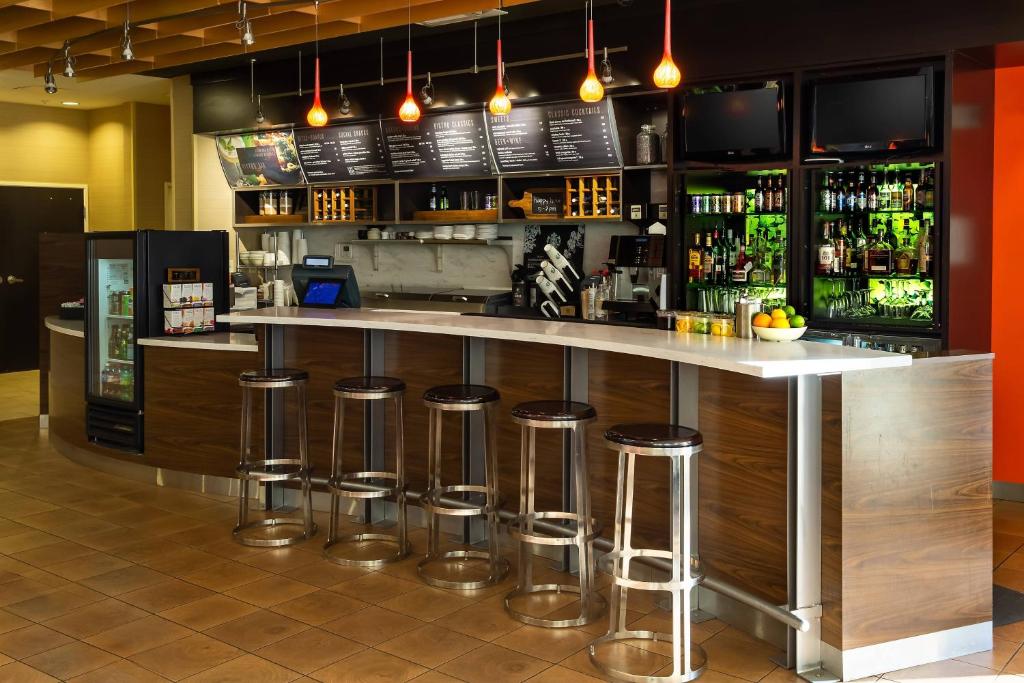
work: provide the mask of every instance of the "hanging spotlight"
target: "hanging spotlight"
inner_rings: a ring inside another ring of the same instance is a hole
[[[656,86],[660,88],[670,89],[675,87],[681,82],[681,72],[674,62],[671,53],[671,0],[665,0],[664,48],[662,60],[654,72],[653,79]]]
[[[322,106],[320,95],[320,65],[318,53],[318,14],[319,0],[314,2],[315,12],[315,48],[316,52],[315,65],[314,96],[314,100],[312,105],[307,114],[307,122],[310,126],[317,127],[321,127],[326,125],[329,118],[327,113]]]
[[[63,60],[65,65],[63,73],[68,78],[73,78],[75,75],[75,59],[70,52],[70,41],[66,40],[63,46]]]
[[[261,124],[266,120],[262,110],[261,95],[255,95],[254,80],[254,67],[257,59],[250,59],[250,102],[256,101],[256,109],[255,120],[257,124]]]
[[[122,46],[121,55],[122,59],[126,61],[131,61],[134,59],[134,55],[131,38],[130,29],[130,23],[126,20],[124,24],[122,41],[121,48]]]
[[[44,88],[47,93],[52,95],[56,93],[58,89],[54,78],[52,61],[48,63],[47,70],[44,81]]]
[[[585,102],[591,103],[600,101],[604,95],[604,87],[598,79],[595,70],[594,45],[593,20],[593,5],[592,0],[589,4],[589,16],[587,20],[587,42],[588,70],[587,75],[580,87],[579,92],[581,99]]]
[[[407,91],[405,99],[399,109],[399,117],[403,122],[412,123],[418,121],[420,117],[420,110],[413,95],[413,76],[412,61],[411,38],[411,0],[410,0],[408,6],[407,39]]]
[[[506,96],[510,96],[511,90],[510,81],[506,64],[502,61],[501,65],[502,77],[502,83],[503,91]]]
[[[339,90],[338,109],[341,116],[348,116],[351,112],[351,103],[346,93],[345,93],[343,84],[339,84]]]
[[[257,106],[255,120],[257,124],[261,124],[265,122],[265,116],[262,109],[261,99],[261,95],[256,95]]]
[[[432,83],[431,73],[428,71],[427,81],[420,91],[420,97],[423,104],[429,107],[434,101],[434,87]]]
[[[510,113],[512,106],[510,99],[509,99],[504,77],[504,63],[502,53],[501,22],[501,11],[503,8],[503,3],[499,1],[498,28],[496,68],[496,87],[495,92],[490,101],[488,107],[491,114],[496,116],[501,115],[506,115]]]
[[[246,0],[239,0],[239,18],[235,24],[238,30],[242,31],[241,41],[244,46],[252,46],[255,42],[255,38],[252,29],[251,23],[247,16],[247,5]]]
[[[601,66],[601,74],[600,79],[603,84],[609,84],[613,82],[614,78],[611,65],[608,56],[608,48],[605,46]]]

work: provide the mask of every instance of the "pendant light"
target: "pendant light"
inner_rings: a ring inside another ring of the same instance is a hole
[[[498,27],[496,73],[496,89],[494,94],[489,102],[489,110],[492,115],[506,115],[510,113],[512,106],[505,86],[504,71],[504,63],[502,53],[501,22],[501,18],[503,11],[503,2],[499,1]]]
[[[407,91],[405,99],[399,109],[399,118],[404,122],[413,123],[419,120],[420,116],[420,110],[413,95],[413,78],[412,61],[411,38],[411,0],[408,5],[407,42]]]
[[[674,62],[671,53],[671,0],[665,0],[664,48],[662,60],[654,72],[653,79],[656,87],[668,89],[675,88],[681,82],[681,72]]]
[[[341,116],[348,116],[351,112],[351,103],[346,93],[345,93],[343,84],[339,84],[338,103],[338,109]]]
[[[329,117],[321,102],[320,93],[320,65],[318,53],[318,14],[319,0],[314,2],[315,12],[315,64],[314,97],[313,103],[307,114],[306,119],[308,124],[313,127],[322,127],[326,125]]]
[[[597,77],[595,67],[594,33],[593,22],[593,4],[588,2],[589,10],[589,15],[587,21],[587,45],[588,67],[587,75],[580,87],[579,92],[582,101],[590,103],[597,102],[603,99],[604,93],[604,87]]]

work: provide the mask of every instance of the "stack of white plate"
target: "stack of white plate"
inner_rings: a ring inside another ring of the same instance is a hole
[[[461,225],[455,227],[452,235],[453,239],[460,240],[468,240],[473,239],[476,235],[476,226],[471,224]]]
[[[433,238],[440,240],[448,240],[452,239],[454,230],[453,226],[449,225],[439,225],[434,227],[433,232]]]
[[[434,231],[431,229],[427,229],[425,230],[420,230],[415,232],[415,238],[421,240],[429,240],[434,238]]]
[[[487,240],[496,239],[498,236],[498,224],[480,224],[476,226],[476,239]]]

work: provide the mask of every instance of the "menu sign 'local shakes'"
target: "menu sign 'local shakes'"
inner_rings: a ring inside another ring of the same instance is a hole
[[[217,137],[216,144],[222,169],[230,186],[237,187],[303,184],[305,180],[301,169],[292,130],[284,131],[267,131]]]
[[[508,115],[486,115],[487,128],[497,168],[502,173],[571,169],[590,169],[613,168],[622,165],[613,115],[609,100],[605,100],[595,104],[573,103],[514,107]]]
[[[320,182],[381,179],[389,177],[380,122],[374,122],[317,128],[296,129],[295,139],[302,168],[309,183]]]
[[[471,112],[460,112],[422,117],[417,123],[407,123],[396,120],[384,121],[384,131],[387,150],[393,174],[398,178],[419,177],[473,176],[493,174],[482,112]]]

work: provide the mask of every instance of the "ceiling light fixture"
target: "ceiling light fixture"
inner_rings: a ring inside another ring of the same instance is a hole
[[[257,124],[261,124],[265,122],[265,116],[262,109],[261,95],[257,95],[256,98],[257,107],[255,116],[255,120]]]
[[[432,81],[431,72],[428,71],[427,80],[426,84],[421,88],[420,93],[421,100],[424,105],[429,107],[434,101],[434,88]]]
[[[315,64],[314,97],[313,104],[307,114],[307,122],[310,126],[317,127],[321,127],[326,125],[329,118],[327,113],[322,106],[320,95],[320,67],[318,47],[318,16],[319,0],[314,2],[315,12],[315,49],[316,53]]]
[[[65,106],[69,106],[73,107],[75,106],[79,106],[80,103],[76,101],[63,101],[61,104]]]
[[[656,86],[660,88],[670,89],[676,87],[681,82],[681,72],[674,62],[671,53],[671,0],[665,0],[664,47],[662,60],[654,72],[653,79]]]
[[[339,84],[339,90],[338,109],[341,116],[348,116],[351,112],[351,103],[346,93],[345,93],[343,84]]]
[[[419,120],[420,116],[420,110],[413,95],[413,75],[411,41],[411,0],[409,0],[408,7],[407,38],[407,91],[405,99],[399,109],[399,118],[404,122],[413,123]]]
[[[63,56],[62,58],[65,64],[63,73],[68,78],[73,78],[75,75],[75,58],[71,55],[70,50],[71,44],[69,40],[65,40],[63,47]]]
[[[46,93],[51,94],[55,94],[58,90],[53,72],[53,66],[52,61],[48,62],[47,70],[44,81],[44,88]]]
[[[493,116],[506,115],[510,113],[512,106],[505,83],[504,74],[504,63],[502,54],[501,13],[498,16],[498,28],[496,66],[496,88],[494,94],[489,102],[488,109]],[[499,0],[499,12],[503,8],[503,3]]]
[[[127,18],[124,24],[121,48],[121,56],[124,61],[132,61],[134,57],[130,30],[131,26]]]
[[[612,69],[608,55],[608,48],[604,46],[603,57],[601,64],[601,74],[600,79],[604,85],[611,84],[614,80]]]
[[[251,23],[247,16],[247,4],[246,0],[239,0],[239,18],[235,24],[238,30],[242,31],[241,40],[244,47],[252,46],[255,42],[255,38],[252,29]]]
[[[600,101],[604,95],[604,87],[597,78],[595,68],[594,45],[593,4],[592,0],[587,5],[589,9],[589,13],[587,21],[587,47],[588,69],[587,75],[580,87],[579,92],[581,99],[585,102],[591,103]]]

